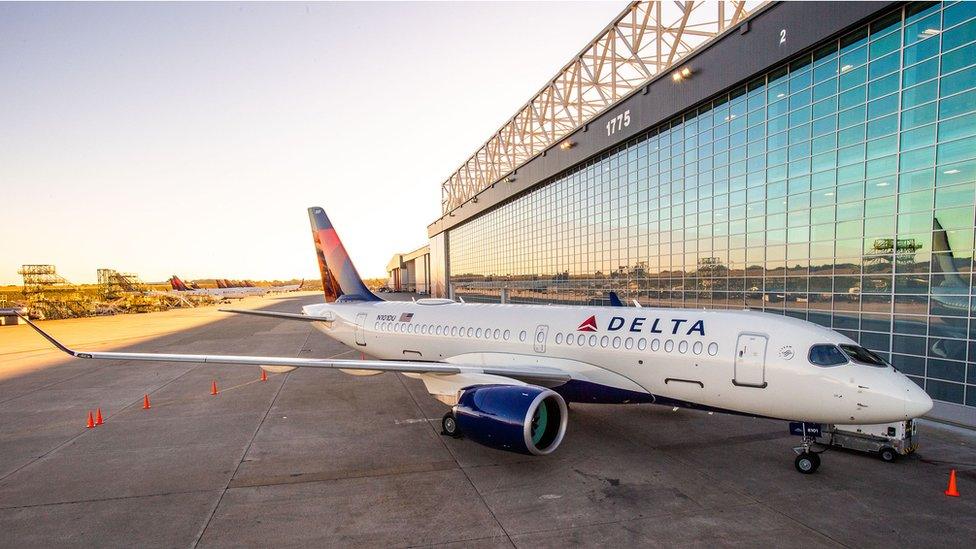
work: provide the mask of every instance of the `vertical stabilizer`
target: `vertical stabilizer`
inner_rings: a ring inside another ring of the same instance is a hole
[[[968,282],[962,278],[956,265],[954,255],[948,241],[948,236],[945,230],[937,218],[933,218],[933,225],[934,228],[932,250],[934,259],[944,278],[942,286],[949,287],[968,288]],[[933,272],[937,270],[932,268]]]
[[[366,287],[352,263],[344,247],[324,210],[320,207],[311,207],[308,211],[326,302],[340,301],[382,301]]]

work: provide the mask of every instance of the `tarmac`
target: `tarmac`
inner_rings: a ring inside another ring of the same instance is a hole
[[[584,546],[971,547],[976,536],[976,437],[969,431],[924,422],[919,452],[890,465],[863,454],[829,451],[817,475],[800,475],[793,468],[795,442],[783,422],[702,413],[648,405],[572,405],[566,439],[553,456],[531,457],[496,451],[465,440],[439,436],[440,418],[448,408],[427,395],[419,381],[392,374],[356,378],[334,370],[300,369],[261,381],[256,367],[78,360],[55,352],[27,326],[0,327],[0,547],[99,546],[178,547],[309,546],[384,546],[529,547]],[[229,314],[208,307],[139,315],[43,322],[42,327],[79,349],[358,358],[359,353],[324,337],[307,323]],[[247,299],[235,306],[292,312],[322,297],[310,293]],[[943,495],[952,468],[958,470],[959,499]],[[87,412],[100,406],[105,424],[86,430]],[[151,409],[143,410],[143,394],[150,394]],[[214,379],[220,394],[209,394]]]

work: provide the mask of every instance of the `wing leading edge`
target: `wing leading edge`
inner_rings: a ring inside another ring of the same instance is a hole
[[[87,359],[118,360],[244,365],[299,367],[425,374],[487,374],[518,379],[523,378],[554,382],[565,382],[573,378],[570,374],[560,369],[538,366],[506,366],[502,367],[480,366],[423,361],[352,360],[253,356],[110,352],[90,352],[71,349],[44,331],[23,315],[19,315],[36,331],[61,351],[78,358]]]

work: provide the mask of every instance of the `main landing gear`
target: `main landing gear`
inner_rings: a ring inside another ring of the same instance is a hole
[[[442,419],[442,435],[449,436],[453,438],[461,438],[461,432],[457,424],[457,422],[453,412],[447,412]]]
[[[820,465],[821,461],[819,456],[824,450],[816,451],[812,450],[815,443],[814,437],[803,436],[801,440],[801,446],[797,447],[793,449],[797,456],[794,462],[795,467],[797,471],[803,474],[812,474],[816,472]]]

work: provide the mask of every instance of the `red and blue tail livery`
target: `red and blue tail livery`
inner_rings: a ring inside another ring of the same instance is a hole
[[[321,207],[313,207],[308,210],[320,273],[326,302],[345,301],[383,301],[366,287],[355,268],[327,215]]]

